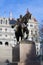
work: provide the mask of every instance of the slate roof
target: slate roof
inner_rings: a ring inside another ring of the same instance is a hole
[[[12,18],[12,20],[9,19],[10,22],[8,23],[12,24],[12,25],[16,23],[16,20]]]

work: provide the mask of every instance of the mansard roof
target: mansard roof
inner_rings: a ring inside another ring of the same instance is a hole
[[[10,24],[15,24],[16,22],[16,20],[14,18],[10,19],[9,17]]]

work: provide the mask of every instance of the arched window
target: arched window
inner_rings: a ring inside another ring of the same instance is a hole
[[[13,24],[11,27],[12,28],[14,28]]]
[[[5,42],[5,45],[8,45],[8,42]]]
[[[0,40],[0,45],[2,45],[2,42]]]

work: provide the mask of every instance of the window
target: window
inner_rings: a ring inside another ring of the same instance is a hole
[[[37,54],[38,56],[38,52],[37,50]]]
[[[37,46],[37,51],[38,49],[38,44]]]
[[[7,25],[7,21],[6,19],[6,23]]]
[[[32,23],[30,26],[31,27],[33,27]]]
[[[2,45],[2,42],[0,40],[0,45]]]
[[[6,37],[8,36],[6,35],[5,35]]]
[[[1,19],[1,23],[2,25],[2,21]]]
[[[36,37],[35,41],[38,42],[38,39]]]
[[[32,36],[33,32],[31,29],[31,34]]]
[[[37,31],[35,31],[36,36],[37,35]]]
[[[5,42],[5,45],[8,45],[8,42]]]
[[[33,38],[32,36],[32,40],[33,42]]]
[[[0,28],[0,33],[2,30],[2,28]]]
[[[1,34],[0,34],[1,37],[3,35]]]
[[[4,30],[7,31],[7,28]]]

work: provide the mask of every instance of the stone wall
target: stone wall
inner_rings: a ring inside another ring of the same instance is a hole
[[[12,48],[9,46],[2,46],[1,44],[0,49],[0,62],[12,62]]]

